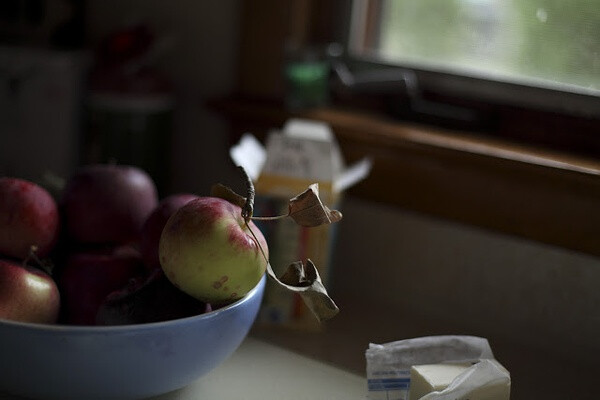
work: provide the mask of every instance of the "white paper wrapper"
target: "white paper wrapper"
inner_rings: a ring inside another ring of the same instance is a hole
[[[485,359],[472,366],[455,378],[447,388],[438,392],[433,392],[420,398],[419,400],[465,400],[469,399],[476,400],[495,400],[497,399],[508,400],[510,392],[510,375],[507,370],[494,360]]]
[[[382,344],[370,344],[366,352],[368,387],[368,400],[409,400],[410,370],[413,365],[444,363],[474,363],[475,365],[457,377],[457,381],[465,374],[464,378],[446,389],[460,392],[473,389],[486,382],[491,382],[498,378],[509,378],[508,372],[504,368],[502,374],[496,369],[489,366],[487,362],[480,365],[480,360],[494,360],[493,354],[487,339],[473,336],[446,335],[423,337],[403,340]],[[428,397],[424,400],[458,399],[461,397]],[[440,391],[437,395],[445,395]]]

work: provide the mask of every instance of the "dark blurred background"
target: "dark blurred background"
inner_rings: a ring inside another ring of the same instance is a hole
[[[168,5],[160,1],[7,0],[0,5],[0,75],[1,79],[0,148],[0,173],[19,176],[38,181],[66,177],[76,165],[91,162],[111,162],[140,165],[152,174],[162,194],[174,190],[203,191],[214,178],[227,177],[227,150],[223,123],[203,107],[205,100],[232,91],[240,20],[241,1],[209,2],[177,1]]]
[[[235,93],[282,100],[284,96],[280,67],[285,43],[307,40],[306,33],[289,19],[296,11],[309,18],[303,7],[317,2],[157,0],[3,0],[0,4],[0,175],[18,176],[55,187],[81,163],[110,162],[137,164],[151,172],[162,194],[184,190],[205,195],[214,182],[230,183],[239,179],[227,151],[241,130],[253,131],[260,124],[277,128],[284,118],[273,118],[270,109],[252,108],[261,102],[252,100],[240,112],[249,124],[231,121],[215,110],[214,101]],[[364,190],[350,193],[343,201],[344,219],[337,234],[330,288],[343,313],[320,333],[291,333],[255,332],[268,339],[364,374],[364,351],[370,341],[379,343],[427,334],[471,334],[489,337],[498,358],[513,374],[514,399],[563,399],[580,390],[581,395],[572,398],[587,398],[596,376],[600,346],[600,272],[597,247],[591,254],[414,211],[420,206],[403,207],[369,198],[373,185]],[[533,215],[547,203],[511,193],[505,188],[539,188],[502,162],[495,167],[515,182],[515,187],[482,178],[480,192],[469,192],[470,186],[448,180],[444,172],[475,179],[488,170],[469,169],[469,164],[452,164],[456,159],[426,159],[415,145],[406,146],[412,156],[399,158],[385,141],[380,151],[382,180],[378,181],[380,193],[394,193],[401,199],[411,196],[415,187],[394,179],[396,171],[418,185],[420,177],[409,170],[394,169],[397,162],[440,177],[434,186],[421,187],[428,207],[449,209],[447,215],[454,215],[453,203],[433,194],[458,188],[467,200],[482,195],[509,199],[509,211],[531,210]],[[338,28],[330,20],[346,21],[347,15],[331,12],[315,17],[313,38],[318,42]],[[564,136],[545,135],[560,146],[564,137],[577,138],[581,130],[571,130],[572,117],[561,117],[544,128],[544,132],[561,131]],[[546,119],[527,112],[518,112],[529,121],[517,130],[513,124],[504,124],[512,134],[535,134]],[[562,200],[576,206],[568,192],[549,200],[562,215]],[[599,218],[594,205],[585,199],[582,220]],[[578,148],[596,152],[597,135],[580,140]],[[475,203],[468,211],[475,219],[495,213]],[[498,225],[522,228],[521,218],[498,218]],[[558,228],[567,239],[578,232],[578,224]],[[546,224],[524,227],[545,234]],[[379,105],[359,97],[353,104]],[[587,190],[573,191],[586,199]],[[597,192],[597,179],[588,184]],[[588,243],[597,244],[597,231]],[[281,14],[277,5],[288,4]],[[363,149],[355,145],[355,157]],[[585,389],[577,389],[583,380]]]

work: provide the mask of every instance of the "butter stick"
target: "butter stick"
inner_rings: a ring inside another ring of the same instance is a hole
[[[470,364],[428,364],[422,365],[412,366],[410,374],[411,375],[409,400],[417,400],[429,393],[446,389],[455,378],[472,365]]]
[[[409,395],[409,400],[450,400],[510,400],[510,373],[495,360],[485,359],[474,365],[464,364],[439,364],[419,365],[411,367],[411,379]]]

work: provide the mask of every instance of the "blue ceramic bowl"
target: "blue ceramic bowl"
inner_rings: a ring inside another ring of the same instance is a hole
[[[223,308],[201,315],[169,321],[136,325],[96,327],[33,324],[0,320],[0,391],[36,399],[139,399],[168,392],[185,386],[216,367],[236,350],[246,336],[257,315],[264,291],[266,276],[242,299]]]

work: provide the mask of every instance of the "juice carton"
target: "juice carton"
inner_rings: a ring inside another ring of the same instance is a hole
[[[370,170],[371,165],[368,159],[361,160],[350,168],[346,167],[332,130],[327,124],[311,120],[291,119],[279,130],[269,132],[264,148],[251,134],[245,134],[237,145],[231,149],[231,156],[235,163],[244,167],[255,183],[256,195],[254,215],[259,216],[283,215],[287,213],[289,200],[305,190],[313,183],[318,183],[320,199],[330,208],[336,209],[345,190],[366,177]],[[268,241],[270,263],[276,275],[280,276],[290,263],[310,258],[314,262],[326,287],[331,274],[331,256],[335,234],[336,224],[311,228],[301,227],[288,217],[276,221],[256,222]],[[259,316],[259,323],[273,324],[305,329],[317,329],[319,324],[298,295],[287,291],[277,285],[267,285],[262,307]]]

